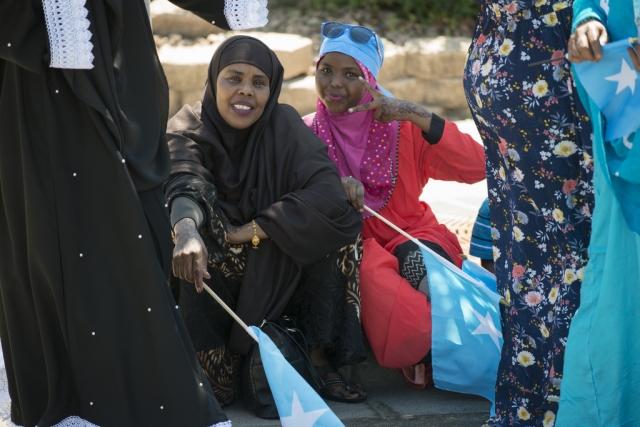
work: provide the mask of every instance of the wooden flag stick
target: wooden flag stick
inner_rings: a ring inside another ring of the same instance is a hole
[[[530,63],[529,62],[528,67],[532,67],[541,65],[546,63],[559,62],[563,62],[567,60],[568,60],[568,55],[563,55],[565,56],[552,58]]]
[[[258,338],[255,334],[252,329],[247,326],[235,313],[207,284],[203,284],[204,288],[225,310],[230,315],[231,315],[234,320],[238,322],[251,337],[258,343]]]
[[[413,237],[379,214],[367,206],[365,204],[364,209],[366,210],[396,231],[408,239],[427,251],[438,259],[448,268],[456,273],[461,275],[472,282],[476,282],[478,280],[473,278],[446,259],[440,256],[417,239]],[[510,304],[501,296],[500,303],[506,306],[510,306]],[[490,293],[492,291],[487,288]]]

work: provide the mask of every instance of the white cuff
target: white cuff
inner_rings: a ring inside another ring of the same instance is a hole
[[[268,14],[267,5],[267,0],[225,0],[224,14],[231,30],[241,30],[262,27],[268,23],[267,14]]]
[[[90,41],[92,35],[89,30],[90,22],[87,18],[88,12],[85,6],[86,0],[42,0],[49,39],[51,59],[50,67],[54,68],[77,69],[92,69],[94,57],[92,53],[93,45]]]

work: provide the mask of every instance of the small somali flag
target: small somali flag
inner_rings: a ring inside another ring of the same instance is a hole
[[[420,244],[428,276],[432,307],[432,353],[433,379],[436,387],[450,391],[480,395],[494,403],[497,373],[503,341],[501,329],[499,304],[502,297],[487,286],[484,281],[495,286],[495,276],[480,267],[474,268],[469,261],[465,261],[466,266],[461,270],[429,249]]]
[[[265,371],[280,417],[282,427],[325,427],[344,426],[323,400],[286,360],[270,338],[257,327],[252,326],[246,331],[257,337],[261,358]]]
[[[607,121],[604,141],[612,141],[630,134],[640,128],[640,88],[637,84],[640,74],[635,70],[627,49],[632,46],[636,39],[630,38],[607,44],[603,48],[603,58],[598,62],[585,61],[573,65],[576,74],[587,93],[602,112]]]

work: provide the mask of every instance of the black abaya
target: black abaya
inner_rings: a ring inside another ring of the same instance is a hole
[[[168,130],[173,176],[164,189],[170,204],[184,197],[196,202],[207,219],[199,231],[207,248],[210,279],[204,280],[236,313],[247,325],[260,325],[263,320],[275,321],[284,313],[290,313],[299,324],[309,344],[331,347],[331,361],[335,368],[365,359],[359,315],[360,306],[358,272],[362,243],[356,240],[362,225],[362,216],[349,205],[335,166],[328,156],[326,147],[306,126],[292,107],[277,103],[283,76],[282,66],[273,52],[260,42],[248,36],[237,36],[226,40],[212,57],[206,91],[202,104],[186,106],[169,121]],[[206,373],[221,403],[229,404],[239,396],[239,353],[247,353],[254,341],[207,294],[195,292],[194,284],[182,280],[180,288],[180,308]],[[248,128],[240,130],[231,127],[218,111],[216,97],[218,74],[227,64],[248,63],[258,68],[268,77],[270,94],[260,118]],[[270,238],[261,240],[257,249],[249,249],[249,244],[231,245],[226,242],[225,222],[242,225],[254,220]]]
[[[170,229],[168,216],[156,189],[169,175],[169,160],[164,133],[169,91],[158,60],[143,0],[86,0],[94,57],[92,70],[49,69],[48,39],[41,2],[32,0],[3,0],[0,4],[0,334],[7,372],[13,424],[28,426],[193,426],[230,425],[213,396],[176,308],[159,258],[164,258]],[[192,7],[205,18],[223,23],[222,1],[174,1]]]

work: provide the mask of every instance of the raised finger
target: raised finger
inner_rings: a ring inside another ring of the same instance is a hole
[[[367,80],[362,77],[358,77],[360,81],[364,84],[366,89],[371,93],[374,98],[374,99],[382,95],[382,93],[373,87]]]
[[[586,32],[581,32],[583,33],[578,34],[575,42],[579,57],[583,60],[593,61],[595,59],[593,53],[588,36]]]
[[[195,257],[193,267],[193,272],[194,282],[196,289],[198,293],[202,292],[204,284],[203,279],[204,271],[204,267],[202,261],[200,257]]]
[[[599,31],[599,27],[593,25],[589,25],[587,31],[587,40],[588,38],[590,48],[593,54],[593,60],[597,62],[597,61],[601,60],[603,55],[601,42],[600,40],[601,32]]]
[[[186,278],[184,267],[184,255],[175,258],[173,263],[174,267],[174,274],[179,278],[184,281]]]
[[[375,109],[379,106],[378,105],[375,100],[373,101],[365,104],[354,106],[356,107],[349,108],[349,113],[355,113],[355,112],[371,110]]]
[[[194,276],[194,266],[195,258],[193,254],[190,254],[186,256],[185,257],[183,265],[183,269],[184,279],[191,283],[195,283]]]

